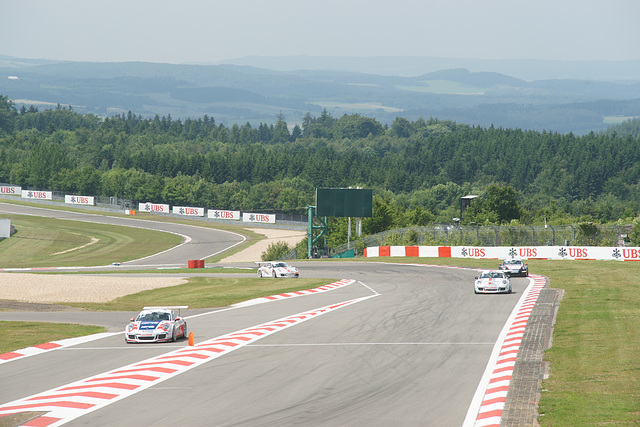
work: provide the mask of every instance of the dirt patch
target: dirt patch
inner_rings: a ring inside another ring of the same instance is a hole
[[[144,290],[173,286],[185,283],[187,279],[166,277],[152,278],[110,276],[106,275],[65,275],[22,273],[0,273],[0,300],[11,300],[24,303],[52,304],[70,302],[107,302],[119,297],[140,292]]]
[[[112,276],[108,275],[80,275],[17,273],[0,273],[0,310],[23,311],[69,311],[78,309],[63,305],[57,305],[72,302],[107,302],[119,297],[140,292],[145,290],[179,285],[187,281],[182,278],[161,277],[153,278]],[[253,262],[261,260],[261,255],[272,243],[283,241],[293,247],[307,235],[304,231],[267,229],[257,228],[251,230],[266,237],[243,251],[223,259],[222,262]]]

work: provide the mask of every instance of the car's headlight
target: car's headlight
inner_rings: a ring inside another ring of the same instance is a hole
[[[127,325],[127,331],[129,332],[133,330],[137,329],[137,325],[133,324],[131,324],[131,323]]]
[[[504,279],[502,282],[503,285],[506,285],[507,283],[506,279],[505,281]]]
[[[167,323],[161,323],[156,327],[159,329],[164,329],[162,330],[167,331],[169,328],[169,324]]]

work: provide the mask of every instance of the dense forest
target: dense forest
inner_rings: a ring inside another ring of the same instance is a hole
[[[167,117],[144,118],[131,113],[107,118],[75,113],[70,106],[41,111],[34,107],[17,109],[6,96],[0,96],[0,182],[36,189],[57,190],[80,195],[117,196],[136,203],[149,201],[174,205],[269,212],[304,213],[307,205],[314,204],[314,188],[360,186],[374,189],[374,212],[387,212],[390,220],[376,228],[450,222],[460,214],[460,197],[471,194],[480,196],[464,216],[463,223],[569,224],[582,221],[631,223],[640,213],[640,144],[637,119],[608,132],[577,135],[466,125],[432,118],[413,121],[397,117],[390,126],[357,114],[333,117],[325,110],[317,117],[307,114],[300,125],[289,127],[283,114],[272,124],[224,126],[211,117],[177,120]]]

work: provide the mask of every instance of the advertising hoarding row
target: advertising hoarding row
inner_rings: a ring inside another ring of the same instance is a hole
[[[276,223],[276,216],[273,214],[251,213],[236,211],[209,209],[207,211],[207,217],[213,219],[222,219],[247,222],[266,223]],[[197,207],[175,206],[171,210],[169,205],[165,204],[157,204],[148,202],[139,204],[139,211],[153,213],[171,213],[179,215],[205,217],[205,209]]]
[[[365,248],[364,257],[442,257],[488,259],[534,259],[557,260],[603,260],[640,261],[640,247],[634,247],[554,246],[516,247],[481,247],[459,246],[378,246]]]

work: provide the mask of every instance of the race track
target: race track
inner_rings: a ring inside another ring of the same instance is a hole
[[[0,363],[0,412],[17,402],[14,412],[52,409],[43,403],[79,401],[88,407],[68,419],[67,425],[169,426],[173,425],[202,426],[364,425],[371,426],[462,426],[499,334],[527,286],[528,279],[513,279],[514,293],[509,295],[474,295],[472,288],[474,270],[377,263],[303,261],[296,263],[304,277],[323,277],[330,283],[344,278],[351,281],[331,290],[193,314],[187,318],[189,329],[196,336],[193,351],[184,340],[174,344],[126,345],[121,332],[86,343]],[[172,374],[131,374],[133,366],[166,367],[181,365]],[[47,415],[63,414],[67,404],[59,404]],[[113,383],[129,384],[125,392]],[[43,393],[53,397],[29,399]],[[48,425],[65,424],[65,418]],[[168,354],[177,350],[183,355]]]

